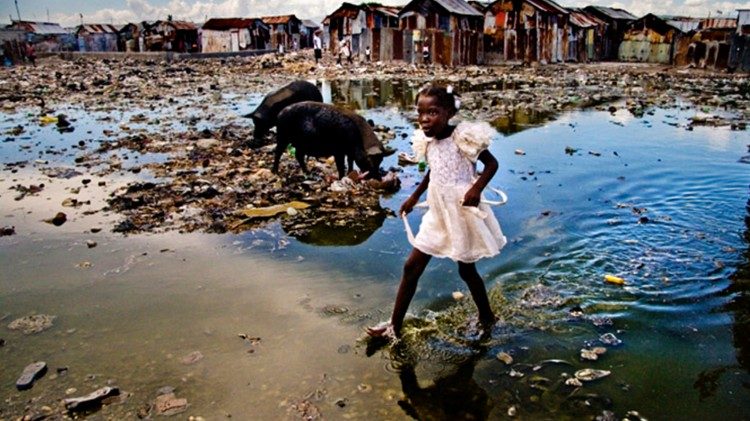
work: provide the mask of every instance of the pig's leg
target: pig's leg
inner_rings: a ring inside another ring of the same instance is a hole
[[[349,154],[347,157],[348,161],[348,165],[347,168],[348,172],[350,172],[354,171],[354,158],[352,154]]]
[[[299,164],[304,174],[308,175],[308,171],[306,165],[306,157],[304,153],[297,149],[296,153],[296,157]]]
[[[274,161],[272,169],[272,173],[277,173],[281,156],[286,149],[289,143],[289,138],[286,132],[286,129],[279,128],[277,135],[277,142],[274,157]]]
[[[345,165],[345,155],[341,154],[336,154],[338,155],[334,155],[336,165],[338,172],[339,179],[343,178],[346,170]],[[350,169],[351,167],[351,162],[350,164]]]
[[[283,143],[279,140],[278,139],[275,152],[273,165],[272,170],[273,173],[277,173],[278,171],[279,164],[281,155],[282,155],[286,147],[286,146],[281,144]]]

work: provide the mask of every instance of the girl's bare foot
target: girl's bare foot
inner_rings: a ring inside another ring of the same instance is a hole
[[[376,325],[366,328],[366,332],[370,337],[377,338],[392,339],[396,338],[393,326],[390,322],[382,322]]]

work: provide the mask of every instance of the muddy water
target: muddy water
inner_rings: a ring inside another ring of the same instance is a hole
[[[390,217],[342,243],[340,233],[318,231],[311,239],[288,238],[277,224],[240,235],[168,234],[121,237],[107,232],[118,216],[96,211],[114,187],[149,174],[124,172],[102,178],[87,174],[65,179],[39,176],[40,167],[71,166],[79,140],[94,145],[102,130],[119,124],[67,111],[77,117],[75,133],[59,134],[50,127],[39,127],[24,113],[6,115],[2,129],[28,123],[27,133],[0,144],[3,163],[28,161],[13,174],[6,166],[0,177],[1,226],[15,225],[17,235],[0,238],[0,311],[4,326],[16,318],[35,313],[56,315],[53,328],[29,337],[2,327],[1,416],[21,415],[32,398],[32,407],[55,406],[70,387],[76,397],[111,383],[131,394],[122,404],[105,406],[100,413],[117,418],[130,417],[154,399],[160,386],[171,386],[190,403],[184,417],[262,419],[320,414],[329,419],[475,418],[502,418],[514,409],[520,419],[576,419],[612,410],[619,418],[634,410],[649,419],[713,418],[742,419],[749,412],[746,285],[748,261],[747,222],[750,170],[737,160],[747,153],[748,133],[727,128],[685,128],[695,109],[660,109],[637,119],[623,110],[612,114],[596,110],[563,114],[550,123],[510,135],[498,134],[492,149],[502,166],[493,183],[507,192],[511,203],[495,210],[510,242],[499,257],[479,263],[501,320],[489,337],[479,341],[465,325],[472,306],[454,303],[451,293],[465,290],[451,262],[435,260],[427,269],[411,309],[414,315],[401,346],[373,349],[358,342],[363,326],[387,318],[408,247],[400,220]],[[399,111],[413,103],[413,91],[385,83],[375,91],[392,93],[374,96],[363,80],[358,88],[322,85],[332,101],[351,105],[398,134],[390,146],[407,151],[412,117]],[[260,96],[227,95],[217,106],[219,119],[238,122]],[[16,392],[12,385],[23,367],[34,360],[46,360],[51,371],[28,392]],[[382,206],[396,210],[422,176],[414,166],[402,171],[402,191],[382,199]],[[611,371],[611,375],[577,389],[560,383],[577,370],[587,367]],[[45,183],[43,192],[17,200],[13,185]],[[608,352],[592,363],[578,358],[581,347],[606,346]],[[207,125],[210,119],[184,108],[184,127]],[[66,211],[69,221],[58,228],[40,221]],[[76,209],[59,206],[67,196],[92,201]],[[623,344],[604,346],[598,338],[605,333],[615,334]],[[625,278],[623,287],[603,282],[604,273]],[[501,351],[514,356],[511,368],[494,357]],[[197,350],[204,358],[188,365],[182,359]],[[162,158],[129,153],[128,162]],[[571,308],[581,307],[584,318],[570,318]],[[393,155],[383,166],[397,166]],[[45,153],[51,144],[60,154]],[[417,226],[420,214],[409,217]]]

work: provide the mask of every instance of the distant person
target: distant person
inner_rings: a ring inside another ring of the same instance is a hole
[[[365,50],[365,58],[367,62],[370,62],[371,58],[371,51],[369,45],[368,45]]]
[[[313,41],[314,54],[315,60],[317,65],[320,62],[318,61],[322,59],[322,44],[321,39],[319,35],[319,31],[314,32]]]
[[[351,50],[348,41],[344,41],[341,48],[341,55],[350,65],[352,62]]]
[[[31,42],[26,44],[25,53],[26,57],[30,63],[34,66],[35,66],[36,56],[36,54],[34,46]]]
[[[293,50],[293,51],[297,51],[298,49],[298,44],[296,39],[294,40],[293,41],[293,46],[292,44]]]
[[[426,65],[430,64],[430,51],[427,43],[426,41],[423,45],[422,49],[423,59],[423,63]]]
[[[475,261],[497,255],[507,242],[499,224],[488,204],[482,200],[482,193],[498,169],[498,162],[489,149],[494,130],[486,123],[462,123],[456,126],[449,124],[450,119],[457,113],[460,103],[451,86],[443,87],[431,85],[418,92],[417,99],[418,122],[421,128],[414,134],[413,147],[418,157],[426,157],[429,170],[415,190],[400,206],[399,215],[404,218],[417,204],[421,195],[427,191],[427,202],[429,209],[424,215],[416,237],[407,229],[408,238],[413,248],[405,262],[394,306],[390,320],[366,329],[370,336],[390,339],[400,337],[403,323],[410,303],[417,289],[419,279],[432,257],[449,258],[458,264],[458,274],[467,285],[478,310],[478,320],[484,333],[488,333],[496,321],[482,278],[476,270]],[[480,176],[476,170],[477,160],[485,167]]]

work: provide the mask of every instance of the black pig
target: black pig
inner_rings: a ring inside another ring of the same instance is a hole
[[[296,157],[303,171],[307,172],[305,161],[306,156],[323,157],[334,156],[339,178],[343,177],[346,171],[345,158],[348,158],[349,171],[353,170],[353,160],[362,171],[367,173],[370,178],[380,178],[380,167],[384,154],[384,149],[371,127],[364,118],[353,112],[340,109],[328,104],[307,101],[288,106],[278,116],[277,142],[272,172],[277,173],[280,157],[290,143],[296,150]]]
[[[318,88],[314,84],[301,80],[293,82],[274,91],[268,94],[254,111],[246,116],[253,119],[254,127],[254,143],[258,144],[272,127],[276,126],[278,115],[284,108],[292,104],[304,101],[309,101],[322,102],[323,98]]]

